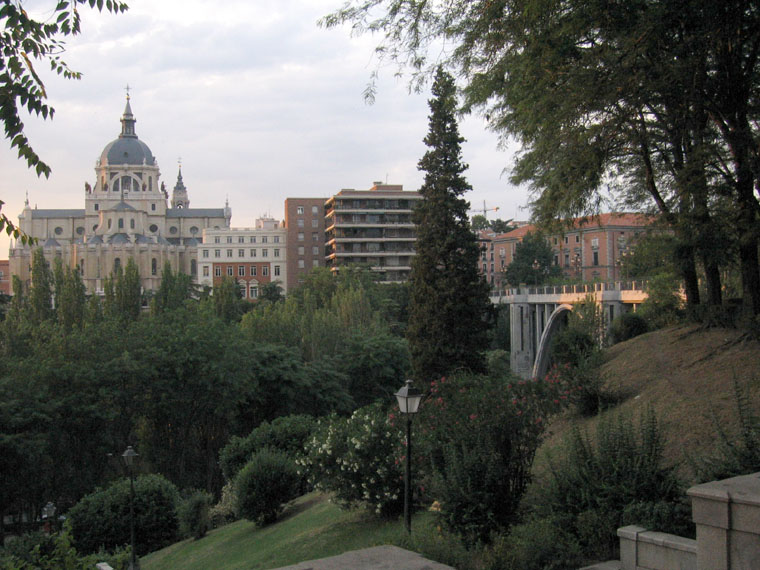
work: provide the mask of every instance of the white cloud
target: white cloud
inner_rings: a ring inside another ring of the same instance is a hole
[[[81,81],[70,81],[42,72],[52,104],[57,110],[53,121],[25,117],[26,130],[35,149],[54,169],[50,180],[38,179],[4,142],[0,147],[0,198],[6,202],[2,211],[14,219],[22,209],[26,190],[33,206],[52,208],[82,208],[84,181],[93,181],[95,161],[106,144],[118,136],[126,83],[130,85],[137,132],[158,159],[166,186],[174,187],[179,156],[193,207],[218,207],[229,196],[235,226],[251,225],[256,217],[266,212],[281,219],[284,199],[289,196],[327,196],[343,188],[368,188],[374,180],[387,180],[413,190],[423,182],[416,163],[426,150],[422,140],[427,130],[427,94],[409,94],[405,83],[392,77],[391,70],[382,73],[375,105],[366,105],[361,97],[372,69],[372,37],[352,38],[347,29],[323,30],[316,25],[318,18],[340,5],[340,0],[272,0],[213,2],[209,0],[129,0],[130,11],[117,15],[82,9],[82,34],[70,40],[64,59],[84,76]],[[463,147],[464,160],[471,166],[466,174],[474,190],[467,197],[477,208],[499,206],[499,218],[525,218],[526,191],[512,188],[501,171],[511,162],[510,154],[497,149],[497,136],[485,131],[482,119],[470,116],[459,125],[468,142]],[[27,2],[27,9],[50,9],[50,0]],[[0,236],[0,251],[7,251],[8,239]]]

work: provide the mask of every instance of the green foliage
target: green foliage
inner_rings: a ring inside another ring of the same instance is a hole
[[[419,413],[419,422],[415,422],[415,431],[426,483],[431,498],[437,500],[440,506],[439,517],[446,527],[461,535],[469,545],[488,541],[492,533],[505,530],[517,521],[517,508],[531,476],[531,467],[536,450],[543,438],[548,418],[567,404],[570,390],[555,377],[532,381],[512,381],[499,378],[462,376],[451,379],[443,378],[430,383],[430,394]]]
[[[106,489],[100,489],[84,497],[69,511],[68,516],[71,521],[74,544],[79,552],[86,553],[96,552],[102,548],[109,551],[130,542],[130,481],[126,478],[116,482]],[[176,511],[179,495],[176,487],[160,475],[141,475],[134,480],[134,507],[136,551],[140,555],[159,549],[177,540],[178,534],[178,523]]]
[[[210,524],[214,529],[234,521],[240,517],[237,511],[237,499],[234,487],[234,482],[230,481],[223,486],[220,498],[218,503],[213,506],[209,511],[209,516]]]
[[[485,371],[484,351],[487,346],[487,316],[490,306],[487,283],[476,269],[480,251],[476,236],[471,230],[467,214],[469,203],[461,196],[472,188],[462,174],[468,168],[461,158],[461,144],[464,140],[459,133],[456,117],[456,88],[451,76],[440,68],[436,73],[430,101],[429,130],[424,140],[428,149],[417,167],[426,174],[420,193],[423,198],[413,212],[412,218],[417,227],[416,254],[412,260],[410,313],[407,333],[415,378],[424,381],[462,369],[478,373]]]
[[[238,474],[235,479],[235,487],[237,498],[237,510],[241,516],[262,526],[270,524],[276,520],[282,511],[284,504],[296,497],[299,480],[298,470],[292,457],[281,451],[266,448],[256,452]]]
[[[517,245],[513,260],[507,267],[505,271],[505,279],[510,285],[515,286],[522,284],[533,285],[541,285],[553,278],[561,275],[561,268],[553,263],[553,252],[549,243],[543,234],[539,232],[528,232]]]
[[[505,350],[500,350],[496,349],[487,352],[486,356],[488,372],[489,376],[505,378],[511,375],[510,358],[510,353]]]
[[[613,343],[618,343],[635,337],[648,332],[647,320],[637,313],[627,312],[619,315],[613,319],[610,332]]]
[[[760,471],[760,421],[750,400],[748,391],[742,389],[735,377],[733,382],[735,410],[739,428],[737,434],[729,434],[716,417],[712,420],[718,436],[718,444],[716,452],[712,457],[707,457],[695,465],[699,482],[718,480]]]
[[[622,256],[621,273],[626,279],[646,279],[658,274],[665,273],[675,274],[677,270],[675,263],[678,244],[675,235],[668,233],[646,233],[638,237],[634,242],[631,250]]]
[[[647,298],[640,306],[638,312],[647,322],[650,330],[666,327],[676,323],[684,317],[683,300],[679,293],[679,283],[674,274],[662,273],[651,278],[646,285]]]
[[[491,549],[484,554],[483,568],[487,570],[574,570],[581,567],[585,561],[577,538],[565,526],[563,520],[557,517],[538,518],[513,526],[508,534],[500,535],[494,542]]]
[[[151,307],[152,313],[157,314],[169,310],[181,308],[187,299],[191,298],[192,290],[192,279],[189,275],[182,273],[173,273],[171,265],[167,260],[162,272],[161,282],[158,290],[152,300]]]
[[[35,248],[32,254],[31,283],[29,288],[29,292],[27,318],[33,323],[38,324],[51,318],[53,314],[52,305],[52,284],[53,276],[48,264],[44,257],[42,248]]]
[[[195,491],[189,496],[182,500],[178,506],[177,511],[180,535],[184,537],[192,537],[197,540],[203,538],[209,529],[211,523],[209,514],[212,501],[212,496],[204,491]]]
[[[655,415],[650,409],[640,419],[637,427],[626,416],[605,417],[599,422],[594,442],[578,428],[566,440],[561,459],[552,462],[552,474],[550,482],[541,488],[534,504],[536,518],[552,517],[560,519],[563,525],[576,536],[588,558],[615,559],[618,545],[616,529],[622,526],[646,522],[634,518],[646,514],[649,518],[648,522],[655,525],[651,530],[659,530],[684,536],[692,533],[688,514],[683,507],[683,490],[675,474],[675,467],[663,465],[663,442]]]
[[[243,313],[243,302],[240,289],[237,283],[233,277],[225,276],[221,283],[215,286],[212,295],[214,311],[216,316],[226,322],[235,322],[239,320]]]
[[[405,460],[405,453],[402,447],[403,433],[395,414],[386,414],[384,405],[379,402],[355,411],[349,419],[335,416],[321,420],[318,428],[305,446],[306,455],[299,462],[303,472],[307,474],[309,481],[315,488],[333,493],[338,503],[347,508],[363,504],[369,511],[384,517],[396,516],[403,511],[403,475],[402,466]]]
[[[313,432],[316,426],[316,421],[312,416],[304,415],[290,415],[277,418],[270,423],[266,421],[257,427],[245,438],[233,436],[220,452],[219,461],[223,473],[227,480],[233,480],[239,471],[250,459],[257,452],[265,448],[282,451],[293,459],[297,459],[303,454],[304,444]]]

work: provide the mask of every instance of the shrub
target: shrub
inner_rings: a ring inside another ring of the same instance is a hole
[[[306,455],[299,463],[310,482],[318,489],[333,493],[336,501],[344,507],[364,505],[372,512],[385,517],[397,516],[403,511],[404,471],[405,452],[403,447],[404,433],[400,426],[395,425],[395,414],[387,414],[383,403],[376,403],[355,411],[350,418],[331,417],[324,419],[306,445]]]
[[[299,481],[299,476],[297,468],[292,458],[282,451],[265,448],[255,453],[251,459],[239,472],[235,481],[235,487],[237,498],[237,509],[240,515],[262,526],[274,522],[282,511],[283,505],[295,497]]]
[[[211,495],[202,491],[194,491],[190,496],[185,499],[179,504],[178,511],[178,517],[180,528],[180,534],[184,537],[194,537],[196,540],[204,537],[209,528],[210,522],[209,512],[212,499]]]
[[[494,541],[492,547],[484,553],[483,570],[573,570],[582,566],[583,558],[578,540],[566,527],[565,522],[560,518],[551,517],[547,518],[533,519],[513,527],[508,534],[501,535]]]
[[[233,482],[228,482],[222,489],[221,496],[219,502],[210,509],[209,514],[210,524],[214,529],[234,521],[240,518],[237,509],[235,491]]]
[[[543,437],[547,418],[564,407],[569,397],[568,390],[555,375],[539,381],[508,381],[480,376],[463,376],[453,379],[444,378],[431,382],[430,395],[422,407],[416,431],[420,458],[415,465],[425,465],[430,494],[440,505],[439,517],[447,528],[462,535],[466,543],[487,542],[491,533],[506,529],[515,522],[518,505],[528,482],[535,452]]]
[[[71,521],[74,544],[79,552],[84,553],[96,552],[101,548],[111,551],[130,542],[130,479],[122,479],[105,489],[100,489],[84,497],[69,511],[68,516]],[[134,514],[135,518],[136,550],[140,556],[176,541],[178,533],[178,524],[176,509],[179,494],[175,486],[160,475],[151,474],[138,476],[135,481]]]
[[[647,320],[637,313],[627,312],[619,315],[613,319],[611,326],[611,334],[613,343],[618,343],[648,332]]]
[[[505,377],[511,375],[510,360],[510,355],[509,351],[498,349],[487,351],[486,358],[488,374],[495,377]]]
[[[649,281],[646,288],[648,298],[640,305],[638,313],[647,321],[649,329],[653,330],[671,325],[683,318],[683,300],[679,293],[679,286],[677,278],[673,274],[664,273],[653,276]]]
[[[233,436],[225,447],[220,451],[220,464],[225,478],[229,481],[233,480],[239,471],[255,453],[266,447],[283,451],[295,459],[303,454],[304,443],[314,430],[317,422],[313,417],[306,415],[291,415],[277,418],[270,423],[265,421],[256,428],[245,438]]]
[[[537,517],[564,517],[567,527],[577,538],[586,554],[594,558],[607,559],[615,557],[618,547],[617,528],[638,522],[629,518],[646,512],[650,523],[667,524],[667,528],[662,527],[651,529],[669,532],[691,532],[688,517],[684,518],[683,493],[673,467],[663,467],[662,440],[654,413],[650,410],[641,417],[637,430],[627,417],[603,418],[598,425],[595,445],[577,428],[566,441],[563,460],[552,466],[550,482],[540,490],[535,502]]]

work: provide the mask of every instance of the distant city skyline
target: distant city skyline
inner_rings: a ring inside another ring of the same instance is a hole
[[[206,1],[163,1],[129,0],[130,10],[117,16],[82,8],[82,35],[68,39],[64,61],[84,75],[81,81],[68,81],[51,74],[42,62],[37,65],[56,113],[53,121],[22,115],[32,146],[53,169],[50,179],[38,178],[18,157],[5,138],[0,146],[0,199],[5,201],[2,211],[15,222],[23,207],[27,191],[32,208],[84,208],[84,182],[94,183],[94,165],[105,145],[118,136],[128,84],[138,137],[149,146],[161,167],[162,179],[169,191],[174,185],[181,156],[183,177],[192,207],[221,207],[228,198],[234,227],[252,226],[256,218],[266,215],[282,220],[285,197],[329,197],[344,188],[369,189],[374,180],[403,185],[408,190],[418,189],[424,179],[416,164],[425,152],[429,92],[409,95],[406,80],[393,78],[393,69],[381,69],[376,103],[367,106],[361,95],[374,68],[372,38],[351,38],[349,29],[325,30],[315,25],[319,18],[340,5],[340,0],[229,2],[222,8]],[[487,204],[489,217],[527,219],[527,191],[511,186],[504,171],[512,162],[512,153],[498,149],[498,136],[485,130],[484,119],[474,116],[462,118],[459,129],[468,142],[463,145],[463,158],[470,166],[466,175],[474,190],[466,196],[475,211]],[[28,1],[24,7],[33,15],[41,7],[50,11],[50,2]],[[7,259],[9,240],[4,231],[0,239],[0,259]]]

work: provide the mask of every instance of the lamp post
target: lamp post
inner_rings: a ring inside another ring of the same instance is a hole
[[[130,570],[139,570],[139,563],[137,562],[135,548],[135,535],[134,512],[134,482],[133,465],[134,459],[139,455],[133,450],[132,446],[128,446],[122,456],[129,471],[130,481],[130,531],[131,547]]]
[[[422,397],[422,392],[412,385],[412,380],[408,379],[405,384],[395,395],[398,401],[400,412],[406,416],[406,459],[405,482],[404,510],[405,526],[408,533],[411,533],[411,427],[412,417],[418,410]]]

